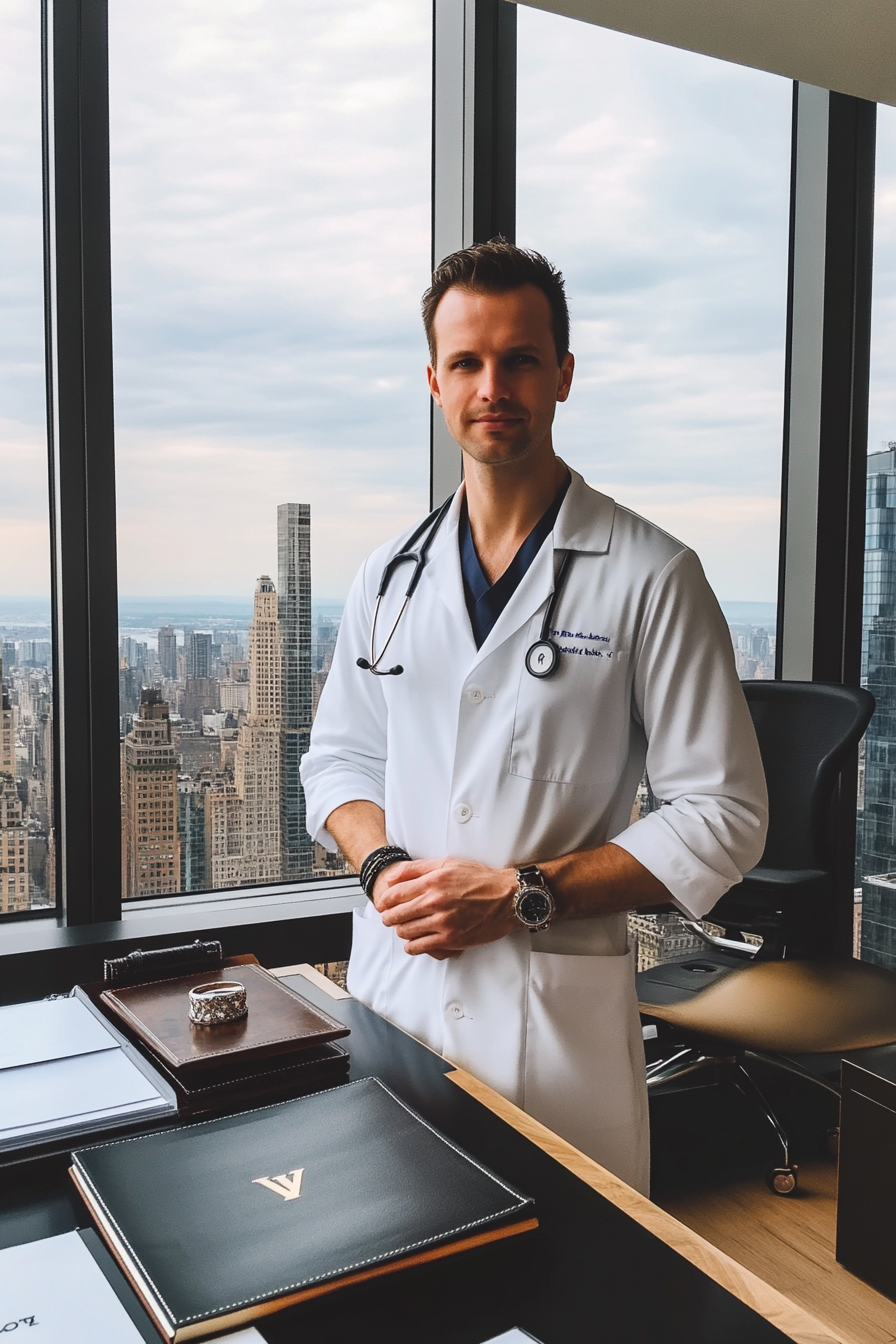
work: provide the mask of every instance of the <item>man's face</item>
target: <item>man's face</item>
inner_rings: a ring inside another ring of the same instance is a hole
[[[433,399],[443,410],[449,431],[465,452],[478,462],[494,465],[520,460],[551,444],[550,433],[557,403],[567,400],[575,361],[570,353],[559,367],[552,333],[550,308],[546,296],[536,286],[526,285],[499,295],[475,293],[456,287],[447,291],[435,312],[434,327],[437,359],[426,371]]]

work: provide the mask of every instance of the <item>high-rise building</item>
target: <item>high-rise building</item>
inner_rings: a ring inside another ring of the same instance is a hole
[[[180,891],[185,892],[205,890],[209,887],[206,851],[206,799],[212,782],[207,779],[193,779],[188,776],[181,776],[178,782],[180,861]]]
[[[206,855],[206,873],[209,889],[220,889],[238,886],[243,883],[243,802],[234,786],[223,781],[216,782],[205,797]]]
[[[180,707],[183,717],[201,728],[203,711],[218,708],[219,694],[217,680],[209,676],[194,677],[187,675],[183,693],[180,697]]]
[[[24,816],[24,808],[13,775],[0,770],[0,915],[28,909],[30,904],[28,834]]]
[[[857,876],[862,886],[862,958],[896,969],[896,736],[896,442],[868,456],[866,506],[866,543],[862,643],[862,679],[874,696],[877,706],[864,740],[863,803],[860,820]]]
[[[28,909],[30,904],[28,831],[25,822],[23,803],[16,786],[15,775],[16,752],[15,711],[10,703],[8,690],[3,679],[3,664],[0,660],[0,915]]]
[[[286,503],[278,506],[278,609],[281,637],[282,665],[282,717],[280,765],[281,876],[286,880],[298,880],[312,876],[314,852],[312,840],[305,827],[305,801],[300,778],[300,762],[309,747],[312,718],[310,504]]]
[[[177,893],[180,889],[180,847],[178,835],[178,764],[176,744],[172,739],[169,706],[158,689],[144,689],[141,694],[139,713],[123,743],[122,811],[124,898]]]
[[[185,631],[185,645],[187,662],[186,669],[186,678],[210,678],[212,674],[212,644],[213,640],[211,632],[190,631],[187,639]]]
[[[235,768],[235,785],[243,807],[243,851],[242,884],[247,885],[275,882],[281,878],[280,770],[282,715],[281,641],[276,588],[269,576],[263,575],[257,581],[249,643],[249,704],[246,724],[239,729]]]
[[[3,663],[0,659],[0,772],[15,774],[15,712],[10,703],[8,690],[3,678]]]
[[[176,632],[172,626],[166,625],[158,629],[158,658],[164,679],[177,680],[177,651]]]

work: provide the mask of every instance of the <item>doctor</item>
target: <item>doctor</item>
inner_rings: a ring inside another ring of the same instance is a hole
[[[437,269],[422,306],[431,355],[429,388],[463,454],[464,480],[434,533],[415,591],[401,614],[411,568],[399,568],[380,600],[374,651],[370,636],[384,567],[408,542],[409,534],[385,544],[364,564],[352,588],[302,771],[309,831],[358,867],[371,901],[355,918],[348,986],[359,999],[491,1086],[644,1193],[649,1178],[646,1087],[626,911],[670,901],[699,918],[761,857],[767,804],[762,766],[724,620],[693,551],[587,485],[555,455],[551,434],[555,410],[569,396],[574,366],[562,276],[543,258],[496,239],[449,256]],[[630,824],[633,799],[646,767],[660,809]],[[547,640],[551,676],[527,653]],[[375,661],[399,617],[385,657]]]

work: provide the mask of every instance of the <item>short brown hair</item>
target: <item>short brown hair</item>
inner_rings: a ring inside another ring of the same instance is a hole
[[[562,274],[539,252],[519,248],[499,236],[485,243],[479,243],[455,252],[446,257],[433,272],[432,281],[422,300],[423,321],[432,361],[436,360],[434,328],[435,313],[441,300],[449,289],[456,287],[476,293],[500,294],[531,284],[544,293],[550,307],[552,332],[559,365],[569,351],[569,313]]]

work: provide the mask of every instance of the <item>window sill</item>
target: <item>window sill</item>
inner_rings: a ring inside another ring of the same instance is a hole
[[[227,956],[252,951],[263,964],[277,965],[290,960],[316,962],[344,959],[349,954],[351,911],[367,901],[356,877],[271,889],[219,891],[199,895],[136,901],[124,907],[121,921],[66,927],[59,918],[39,918],[0,925],[0,1003],[18,1002],[68,990],[74,984],[101,978],[104,958],[123,955],[139,946],[146,948],[201,938],[220,938]]]

